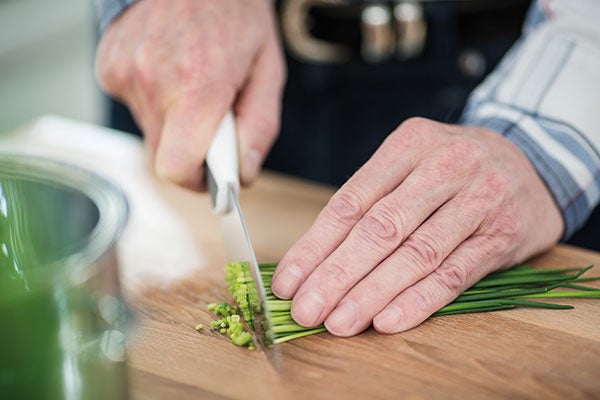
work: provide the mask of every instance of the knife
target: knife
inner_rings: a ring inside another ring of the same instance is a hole
[[[270,321],[270,313],[266,299],[266,293],[248,231],[239,202],[239,189],[240,191],[238,144],[234,116],[230,110],[224,117],[208,150],[206,158],[206,178],[214,212],[221,215],[222,228],[228,257],[230,262],[248,261],[251,275],[256,285],[258,301],[260,305],[260,311],[255,312],[254,330],[250,330],[254,341],[264,351],[272,365],[277,369],[281,369],[281,356],[278,347],[273,341],[274,335]]]

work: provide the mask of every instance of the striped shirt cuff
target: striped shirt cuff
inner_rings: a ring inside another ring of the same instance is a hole
[[[99,23],[99,27],[100,33],[103,33],[105,30],[116,17],[121,14],[124,10],[137,1],[138,0],[94,0],[96,10]]]
[[[497,132],[514,143],[524,152],[548,187],[561,211],[565,224],[563,240],[567,239],[585,223],[600,198],[600,166],[598,162],[598,155],[593,147],[580,132],[566,124],[532,115],[508,105],[499,104],[492,101],[487,103],[479,104],[477,108],[464,115],[462,123],[466,125],[484,127]]]

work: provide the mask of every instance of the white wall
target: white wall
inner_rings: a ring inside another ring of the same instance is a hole
[[[42,114],[52,113],[88,122],[99,123],[104,120],[104,103],[93,77],[93,65],[95,41],[95,26],[93,21],[92,0],[0,0],[0,133],[14,128]]]

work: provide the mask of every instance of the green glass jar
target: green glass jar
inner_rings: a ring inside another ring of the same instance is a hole
[[[103,178],[82,169],[42,158],[0,153],[0,399],[120,399],[128,397],[125,355],[125,338],[130,323],[128,310],[121,298],[115,245],[127,221],[127,202],[122,192]]]

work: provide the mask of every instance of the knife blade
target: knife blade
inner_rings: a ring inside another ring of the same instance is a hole
[[[254,328],[251,332],[254,341],[264,351],[272,365],[279,370],[281,366],[281,356],[277,345],[273,341],[274,335],[270,321],[270,312],[266,299],[266,292],[259,268],[239,201],[239,161],[237,139],[234,116],[232,112],[228,112],[221,122],[206,157],[206,174],[208,187],[214,212],[221,215],[222,230],[228,257],[230,262],[237,262],[244,261],[248,262],[251,275],[256,287],[258,301],[260,306],[254,317]]]

